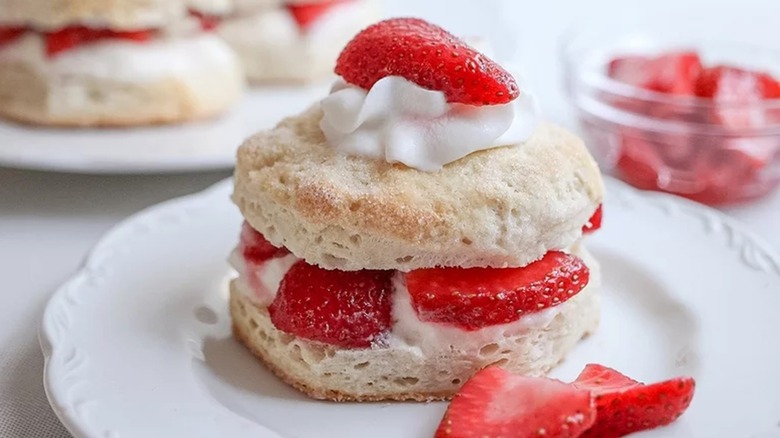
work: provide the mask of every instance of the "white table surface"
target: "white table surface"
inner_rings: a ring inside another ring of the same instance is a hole
[[[78,268],[87,253],[104,232],[123,218],[143,208],[170,198],[199,191],[231,174],[227,172],[164,176],[91,176],[48,173],[0,168],[0,437],[53,437],[68,436],[48,406],[42,386],[43,361],[37,340],[37,330],[43,307],[52,291]],[[595,0],[588,2],[563,1],[553,2],[521,2],[508,6],[505,19],[511,23],[511,17],[521,17],[513,28],[521,42],[513,46],[525,68],[526,77],[541,98],[550,117],[568,125],[572,123],[558,87],[558,72],[555,60],[555,39],[570,21],[603,18],[604,11],[611,11],[612,20],[620,17],[612,5],[623,4],[622,8],[627,14],[638,15],[664,10],[666,14],[692,13],[730,16],[732,2],[704,1],[660,1],[638,7],[634,2],[619,2],[615,0]],[[780,192],[749,205],[728,208],[724,211],[745,223],[771,243],[780,253]],[[733,24],[743,30],[760,17],[776,17],[780,11],[780,3],[758,0],[744,0],[739,3],[742,17],[732,19]],[[420,11],[421,15],[434,16],[436,11]],[[391,13],[405,10],[396,6],[389,8]],[[457,22],[459,17],[447,17],[446,21]]]

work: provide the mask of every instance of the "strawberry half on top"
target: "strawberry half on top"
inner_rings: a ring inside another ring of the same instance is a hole
[[[368,90],[378,81],[389,76],[400,76],[424,88],[443,92],[450,103],[458,103],[477,106],[507,104],[520,95],[519,88],[513,76],[496,63],[474,49],[452,34],[440,27],[417,18],[395,18],[376,23],[359,33],[344,49],[338,59],[335,72],[348,82]]]
[[[434,438],[510,437],[517,438],[546,437],[617,438],[641,431],[668,425],[682,415],[692,400],[695,384],[691,377],[680,377],[648,385],[636,381],[610,368],[589,363],[575,381],[569,384],[545,377],[523,377],[497,367],[488,367],[476,373],[454,397],[437,430]]]

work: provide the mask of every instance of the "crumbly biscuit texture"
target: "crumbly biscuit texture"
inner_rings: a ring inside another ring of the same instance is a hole
[[[496,148],[472,154],[446,166],[439,172],[429,173],[382,161],[342,155],[328,145],[319,127],[322,113],[318,105],[300,115],[286,119],[274,129],[254,135],[240,147],[235,175],[234,201],[248,222],[274,244],[288,248],[297,256],[325,268],[348,270],[371,269],[394,269],[403,271],[432,266],[491,267],[523,266],[542,257],[549,250],[566,248],[581,238],[581,229],[602,201],[603,184],[598,167],[580,140],[563,129],[550,125],[541,125],[531,139],[517,146]]]

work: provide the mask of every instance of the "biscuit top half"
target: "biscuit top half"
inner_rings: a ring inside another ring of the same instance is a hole
[[[523,266],[540,258],[549,250],[568,248],[581,237],[583,227],[602,201],[603,187],[600,171],[580,139],[560,128],[542,123],[523,144],[476,152],[447,165],[437,172],[424,172],[400,164],[339,153],[327,141],[320,127],[323,112],[317,105],[302,114],[285,120],[274,129],[252,136],[239,148],[233,198],[248,223],[275,245],[285,247],[297,256],[325,268],[347,270],[372,269],[395,269],[403,271],[433,266],[484,267]]]

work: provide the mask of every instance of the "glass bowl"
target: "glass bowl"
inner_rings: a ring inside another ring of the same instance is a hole
[[[639,188],[667,192],[712,205],[731,203],[760,197],[773,190],[780,182],[780,99],[747,102],[737,100],[717,103],[713,100],[692,96],[666,94],[637,87],[610,78],[607,72],[610,61],[615,58],[635,55],[652,56],[670,52],[693,50],[699,53],[705,66],[724,64],[773,74],[776,79],[780,79],[780,52],[746,42],[709,40],[699,34],[661,31],[657,29],[594,27],[571,30],[562,41],[561,48],[567,94],[573,105],[586,142],[604,170]],[[728,127],[722,120],[730,120]]]

